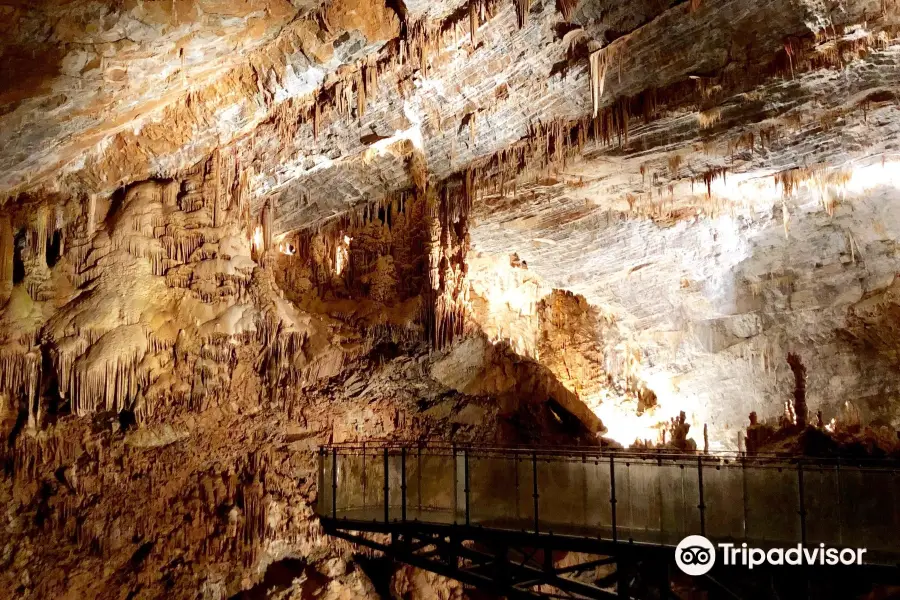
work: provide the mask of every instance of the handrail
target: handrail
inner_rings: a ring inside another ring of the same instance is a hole
[[[511,531],[540,536],[568,536],[580,539],[673,546],[686,536],[700,534],[714,540],[738,542],[869,547],[871,560],[894,565],[900,554],[900,460],[859,457],[826,457],[768,454],[678,452],[670,449],[638,450],[480,445],[476,443],[373,441],[323,445],[319,451],[320,493],[315,510],[321,517],[350,526],[389,528],[407,523]],[[383,488],[370,497],[366,484]]]
[[[470,452],[498,454],[507,456],[536,454],[540,458],[571,458],[594,457],[606,459],[611,456],[623,459],[632,458],[638,460],[700,460],[705,463],[767,463],[776,462],[790,464],[802,463],[808,465],[866,465],[900,469],[900,457],[888,456],[881,457],[850,454],[814,455],[793,453],[717,451],[699,452],[681,451],[670,448],[642,449],[626,449],[609,447],[573,446],[538,446],[469,442],[450,442],[435,440],[367,440],[363,442],[341,442],[321,446],[320,450],[330,452],[334,450],[341,454],[364,452],[382,452],[386,449],[398,452],[404,449],[428,450],[435,454],[466,450]]]

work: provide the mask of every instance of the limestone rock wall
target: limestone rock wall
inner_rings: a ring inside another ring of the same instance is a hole
[[[619,335],[636,351],[635,372],[659,398],[659,404],[687,411],[696,431],[709,422],[710,438],[726,447],[737,447],[749,411],[756,411],[761,418],[777,418],[792,395],[793,379],[786,358],[789,352],[799,353],[808,369],[807,390],[812,414],[821,409],[826,420],[840,415],[847,401],[858,407],[864,423],[897,428],[896,397],[900,385],[889,335],[896,261],[893,249],[895,164],[863,163],[849,182],[829,192],[838,203],[829,211],[823,206],[821,188],[813,180],[788,197],[773,179],[740,179],[729,187],[723,185],[712,193],[726,203],[747,197],[724,214],[701,215],[672,224],[629,218],[600,203],[585,209],[584,194],[577,191],[550,201],[521,199],[517,216],[502,225],[486,215],[471,232],[476,249],[493,252],[517,251],[533,272],[547,282],[577,292],[615,318]],[[790,214],[786,227],[783,206]]]
[[[577,440],[595,444],[596,419],[544,367],[493,346],[470,329],[466,254],[468,238],[467,208],[442,191],[415,190],[341,219],[330,227],[289,236],[273,236],[270,214],[251,215],[246,174],[234,153],[218,152],[174,178],[135,182],[108,198],[93,195],[87,203],[62,196],[36,197],[5,212],[0,233],[6,301],[0,314],[3,460],[8,472],[0,482],[0,496],[11,518],[0,534],[4,568],[0,591],[14,597],[40,598],[68,593],[80,597],[119,597],[124,590],[154,596],[225,598],[250,588],[333,597],[367,597],[374,589],[347,546],[323,539],[314,516],[316,448],[322,443],[375,438],[488,440],[502,443]],[[495,386],[473,386],[449,376],[463,360],[474,361],[499,377]],[[293,578],[289,586],[277,579],[286,572]]]

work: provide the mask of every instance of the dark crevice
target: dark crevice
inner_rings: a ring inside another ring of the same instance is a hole
[[[392,598],[391,589],[390,585],[394,570],[394,564],[392,560],[386,557],[370,557],[363,555],[355,555],[353,558],[354,563],[359,566],[362,571],[372,583],[375,590],[379,597],[384,600],[388,600]]]
[[[58,229],[52,235],[46,246],[46,262],[49,267],[54,267],[62,256],[62,232]]]
[[[309,566],[304,560],[295,558],[286,558],[268,566],[262,581],[250,588],[233,595],[229,600],[264,600],[279,592],[290,588],[296,579],[307,576],[302,585],[301,597],[308,598],[315,597],[324,585],[327,585],[328,579]]]
[[[25,272],[23,254],[26,243],[26,231],[24,228],[17,231],[14,238],[13,273],[13,285],[21,283],[25,277]]]

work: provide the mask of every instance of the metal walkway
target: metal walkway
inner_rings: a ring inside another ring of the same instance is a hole
[[[900,464],[879,461],[723,454],[703,455],[559,448],[518,448],[409,444],[361,443],[320,448],[318,511],[327,533],[381,550],[399,560],[508,597],[628,597],[628,573],[636,558],[657,557],[664,566],[672,562],[674,546],[687,535],[703,535],[713,541],[764,548],[789,546],[867,548],[867,565],[900,573]],[[561,568],[556,565],[560,552],[579,552],[602,556]],[[391,534],[388,542],[359,532]]]

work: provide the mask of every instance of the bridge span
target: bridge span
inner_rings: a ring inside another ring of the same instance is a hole
[[[900,463],[867,459],[731,454],[687,454],[668,451],[630,451],[589,448],[533,448],[434,443],[365,442],[327,446],[319,450],[318,512],[326,532],[385,552],[396,559],[511,598],[557,597],[628,598],[636,561],[655,560],[671,568],[675,546],[687,535],[702,535],[714,542],[763,548],[804,547],[867,548],[864,567],[841,567],[845,576],[894,580],[900,569]],[[560,552],[581,553],[595,557],[559,567]],[[719,566],[708,576],[723,597],[738,597],[712,577],[723,568]]]

